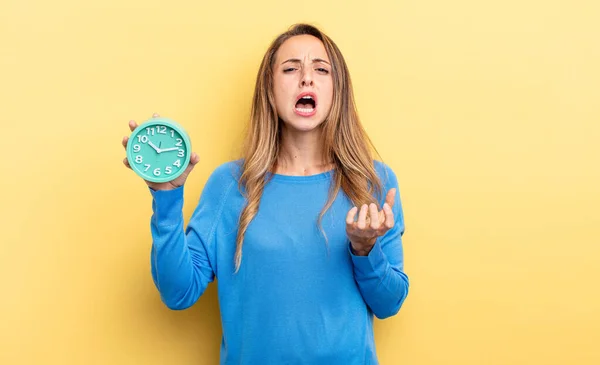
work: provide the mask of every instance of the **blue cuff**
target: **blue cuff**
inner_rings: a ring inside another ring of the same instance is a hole
[[[156,190],[149,188],[151,194],[153,198],[152,206],[155,222],[160,225],[173,225],[178,224],[183,217],[183,212],[182,214],[184,200],[183,191],[183,186],[170,190]]]
[[[355,270],[355,275],[360,276],[372,276],[373,273],[384,274],[386,269],[387,259],[381,247],[380,239],[377,239],[373,247],[367,256],[358,256],[353,254],[351,248],[351,243],[348,247]]]

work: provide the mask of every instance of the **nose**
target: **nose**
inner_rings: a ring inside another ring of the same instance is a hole
[[[302,87],[309,86],[313,86],[312,70],[309,66],[308,68],[304,68],[304,72],[303,70],[300,86]]]

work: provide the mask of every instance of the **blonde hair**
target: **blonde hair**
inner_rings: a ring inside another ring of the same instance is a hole
[[[247,202],[241,213],[236,243],[235,264],[237,273],[241,265],[244,236],[249,225],[257,213],[263,190],[267,182],[266,175],[275,170],[281,146],[280,141],[281,123],[278,116],[273,91],[273,69],[278,49],[289,38],[300,35],[311,35],[319,39],[323,44],[331,62],[333,85],[333,97],[331,109],[324,122],[318,127],[322,129],[325,161],[333,162],[333,176],[327,201],[319,215],[317,224],[324,235],[321,223],[324,214],[331,206],[341,188],[354,205],[359,207],[363,204],[378,203],[373,196],[373,192],[381,196],[382,188],[374,166],[370,146],[377,153],[361,124],[356,109],[351,81],[348,69],[342,54],[334,42],[317,28],[307,24],[296,24],[275,39],[266,51],[258,72],[252,104],[250,120],[243,149],[242,172],[239,183]]]

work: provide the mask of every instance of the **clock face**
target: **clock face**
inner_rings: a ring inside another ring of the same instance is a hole
[[[127,155],[130,165],[135,172],[146,180],[154,182],[165,182],[173,180],[183,172],[189,163],[190,155],[190,142],[184,130],[176,123],[167,121],[166,118],[154,118],[153,120],[142,124],[136,128],[130,137],[127,149]]]

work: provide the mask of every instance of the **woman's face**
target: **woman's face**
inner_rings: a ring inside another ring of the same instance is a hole
[[[285,122],[286,126],[299,131],[311,131],[321,124],[327,116],[331,107],[333,95],[333,85],[330,62],[323,44],[318,38],[308,35],[293,36],[284,42],[277,52],[273,68],[274,76],[274,95],[278,115]]]

